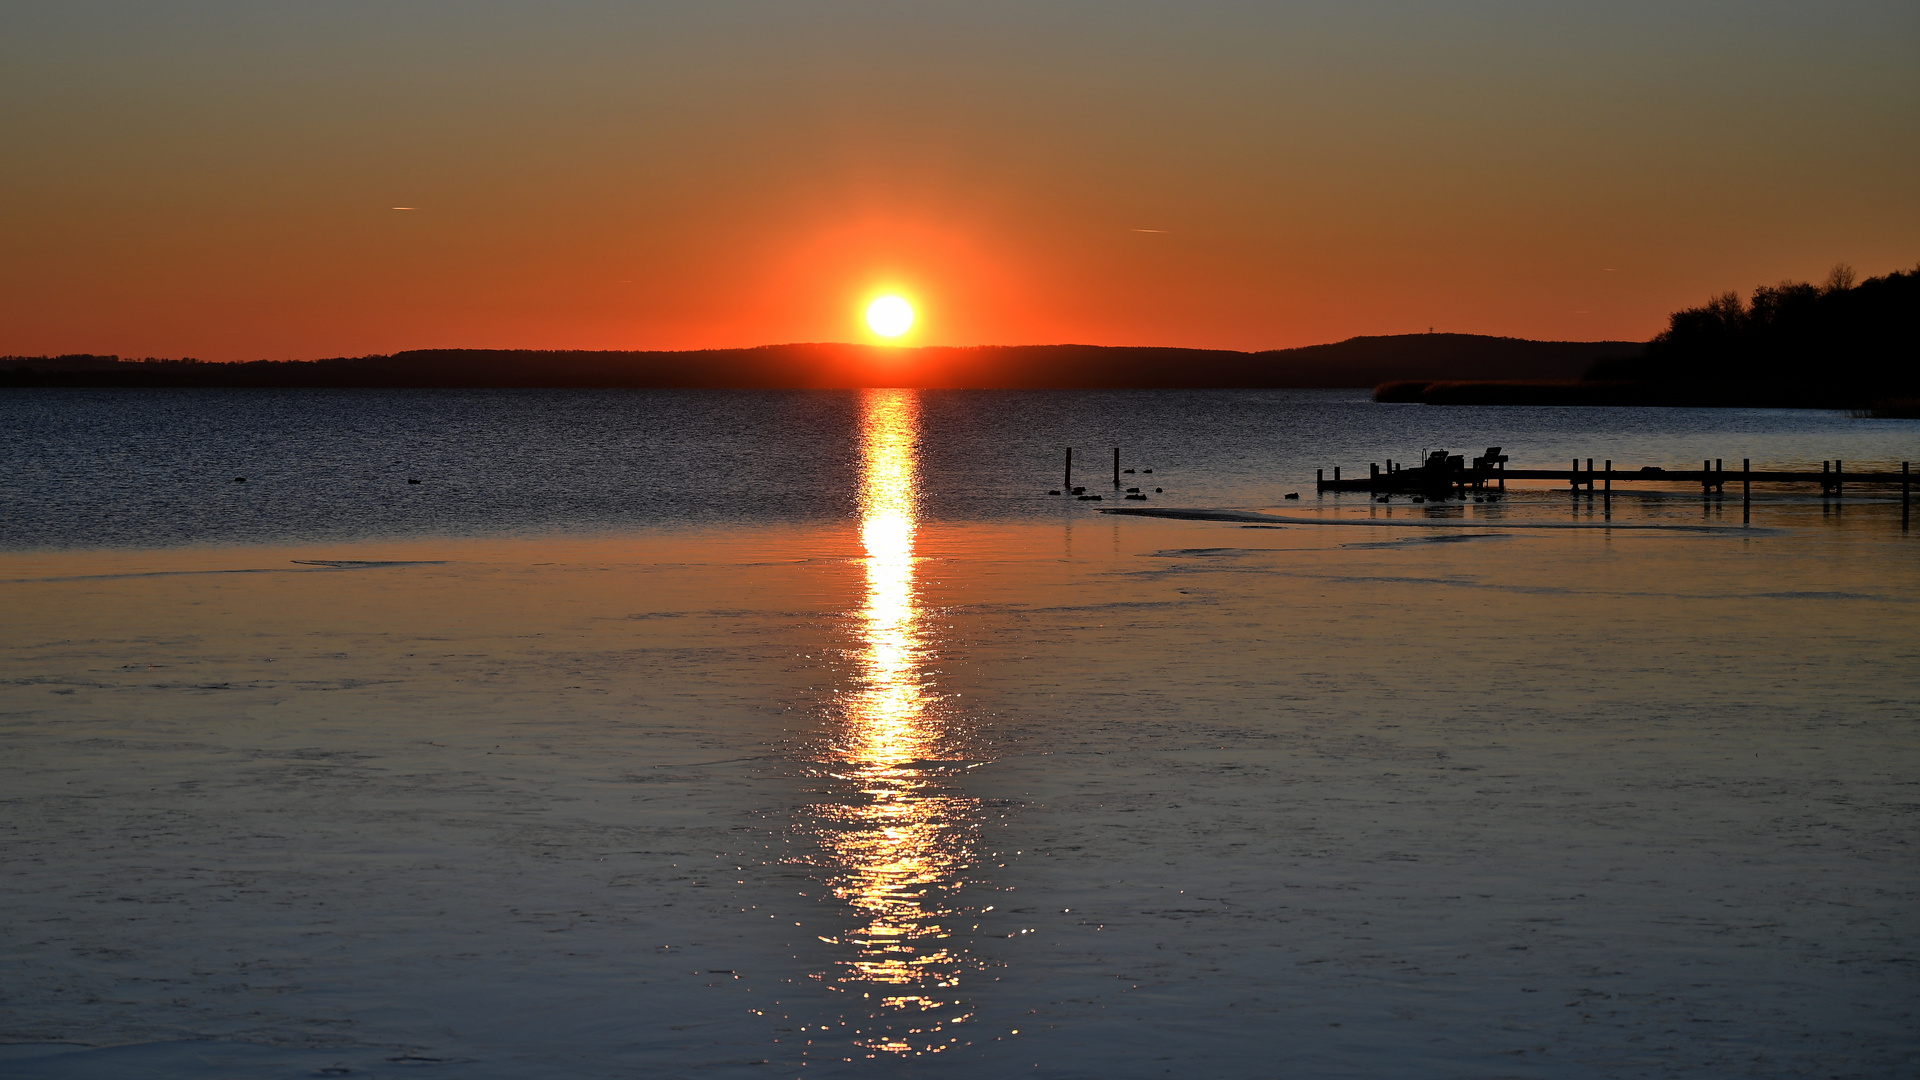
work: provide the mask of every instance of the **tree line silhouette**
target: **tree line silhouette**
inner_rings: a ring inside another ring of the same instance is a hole
[[[1854,397],[1885,398],[1920,393],[1920,267],[1856,282],[1852,269],[1837,265],[1822,285],[1792,281],[1756,288],[1746,303],[1733,291],[1671,314],[1668,327],[1649,342],[1641,356],[1601,360],[1587,371],[1588,380],[1770,386],[1786,389],[1799,387]]]
[[[1579,379],[1541,380],[1411,379],[1376,386],[1374,400],[1386,402],[1477,405],[1574,405],[1805,408],[1851,409],[1860,414],[1887,417],[1920,417],[1920,267],[1858,282],[1850,267],[1836,266],[1822,285],[1792,281],[1756,288],[1748,301],[1732,291],[1670,314],[1667,328],[1637,351],[1596,359]]]

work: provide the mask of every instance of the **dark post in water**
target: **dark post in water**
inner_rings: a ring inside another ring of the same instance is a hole
[[[1120,472],[1120,448],[1116,447],[1113,451],[1113,486],[1117,488],[1121,485]]]
[[[1743,493],[1743,524],[1750,524],[1751,488],[1751,476],[1750,459],[1743,459],[1742,463],[1743,477],[1742,489]]]
[[[1072,463],[1072,448],[1067,446],[1065,456],[1065,467],[1062,491],[1070,493],[1072,489],[1071,475]]]

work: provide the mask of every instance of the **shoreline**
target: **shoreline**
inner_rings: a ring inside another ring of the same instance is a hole
[[[1477,406],[1732,408],[1871,412],[1875,418],[1904,419],[1920,415],[1920,405],[1887,392],[1860,388],[1813,387],[1793,384],[1732,385],[1692,382],[1660,383],[1621,381],[1551,380],[1398,380],[1379,384],[1371,396],[1376,403]]]

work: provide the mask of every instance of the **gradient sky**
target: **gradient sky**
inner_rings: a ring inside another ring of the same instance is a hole
[[[1590,3],[916,2],[656,2],[12,0],[0,7],[0,354],[103,352],[211,359],[309,358],[425,347],[685,348],[864,338],[858,315],[877,288],[896,287],[917,301],[919,344],[1097,343],[1272,348],[1429,328],[1556,339],[1647,338],[1673,308],[1785,277],[1818,278],[1840,260],[1868,276],[1920,261],[1920,4],[1895,2]]]

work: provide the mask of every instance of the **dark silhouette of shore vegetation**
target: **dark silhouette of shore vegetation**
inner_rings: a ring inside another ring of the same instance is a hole
[[[1726,406],[1849,409],[1862,416],[1909,417],[1920,415],[1920,267],[1857,282],[1851,268],[1837,265],[1822,285],[1788,281],[1756,288],[1746,302],[1732,291],[1671,314],[1668,327],[1636,354],[1600,359],[1575,380],[1401,380],[1378,386],[1375,400],[1437,404]]]

